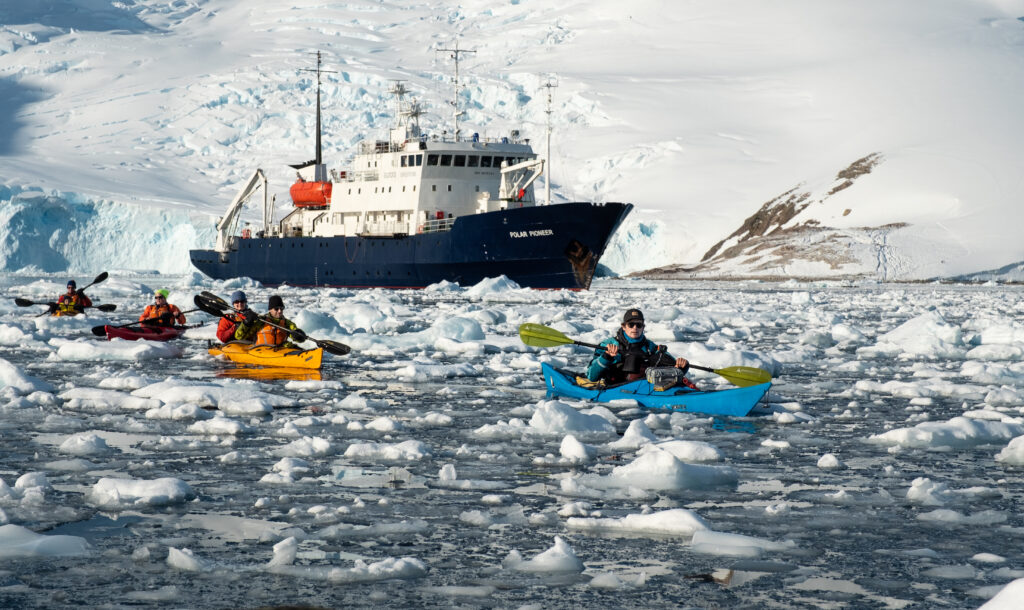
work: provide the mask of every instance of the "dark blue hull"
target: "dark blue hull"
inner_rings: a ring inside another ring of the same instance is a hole
[[[598,261],[616,228],[633,207],[629,204],[568,203],[549,206],[529,207],[458,217],[449,231],[390,237],[301,237],[237,239],[237,249],[223,254],[210,250],[190,250],[192,265],[215,280],[247,276],[266,285],[419,288],[445,280],[469,286],[489,277],[504,275],[527,288],[588,289]]]

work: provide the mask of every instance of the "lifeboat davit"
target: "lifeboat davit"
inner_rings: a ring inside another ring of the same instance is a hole
[[[330,200],[332,189],[332,182],[310,181],[298,181],[291,186],[290,193],[293,203],[296,207],[309,208],[319,208],[326,207]]]

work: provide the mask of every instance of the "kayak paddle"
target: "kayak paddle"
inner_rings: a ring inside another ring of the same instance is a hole
[[[51,306],[55,309],[57,306],[57,302],[38,302],[16,297],[15,301],[18,306],[23,307],[34,305],[44,305]],[[107,312],[115,311],[117,306],[116,304],[103,304],[99,305],[93,305],[85,307],[87,308],[94,308],[100,311]],[[50,313],[48,310],[43,313]]]
[[[194,297],[194,301],[198,308],[211,315],[223,317],[226,310],[233,310],[232,306],[215,294],[204,292]],[[330,340],[316,339],[306,336],[306,339],[313,341],[317,346],[334,355],[345,355],[351,352],[350,347],[342,343]],[[294,336],[296,332],[276,324],[261,316],[257,316],[261,321],[273,327],[283,330]]]
[[[158,318],[152,318],[140,321],[135,321],[120,325],[109,327],[113,328],[125,328],[133,326],[151,326],[153,325],[168,326],[165,322],[171,322],[171,318],[169,313],[165,313],[164,315]],[[91,332],[96,336],[101,337],[106,335],[106,327],[109,325],[99,325],[92,327]],[[197,308],[183,311],[181,313],[190,313],[201,310]]]
[[[575,341],[559,331],[539,324],[526,323],[519,326],[519,335],[524,344],[534,347],[552,347],[571,344],[596,349],[604,349],[599,345]],[[772,378],[770,373],[763,369],[753,367],[739,366],[715,369],[690,363],[689,367],[717,374],[738,387],[745,387],[770,382]]]
[[[20,307],[24,307],[41,304],[49,307],[50,311],[43,313],[51,313],[58,305],[54,302],[36,302],[28,299],[20,298],[15,298],[16,305]],[[106,272],[102,272],[96,276],[92,282],[76,292],[84,292],[85,289],[102,282],[106,280],[110,275]],[[116,310],[116,304],[102,304],[104,305],[92,306],[100,311],[109,312]]]

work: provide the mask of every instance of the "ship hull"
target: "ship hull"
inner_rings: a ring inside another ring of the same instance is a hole
[[[237,240],[237,249],[224,253],[208,250],[190,250],[192,265],[214,279],[248,277],[267,285],[419,288],[445,280],[469,286],[489,277],[506,276],[525,287],[549,289],[588,289],[599,259],[616,228],[633,207],[622,203],[595,204],[578,202],[545,206],[519,208],[458,217],[450,230],[412,235],[380,236],[255,238]]]

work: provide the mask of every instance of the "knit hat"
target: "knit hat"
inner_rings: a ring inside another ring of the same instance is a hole
[[[68,281],[67,286],[74,289],[77,288],[77,285],[74,279]]]
[[[166,289],[159,289],[154,291],[154,296],[161,296],[165,298],[165,299],[169,296],[169,291]]]
[[[237,290],[231,294],[231,303],[242,302],[247,302],[246,294],[243,291]]]
[[[642,313],[639,309],[630,309],[624,314],[622,323],[625,324],[634,321],[644,322],[644,317]]]
[[[269,298],[268,305],[268,310],[279,308],[284,308],[283,299],[278,295],[273,295]]]

